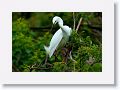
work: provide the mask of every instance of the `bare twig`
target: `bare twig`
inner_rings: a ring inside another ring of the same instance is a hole
[[[70,55],[69,53],[70,57],[70,58],[73,62],[73,66],[74,64],[73,69],[75,73],[75,63],[77,63],[77,61],[73,59],[71,53],[73,51],[70,51]]]
[[[48,55],[46,54],[45,64],[46,64],[48,59]]]
[[[43,68],[33,67],[32,70],[34,69],[39,70],[43,70],[52,69],[50,68]]]
[[[47,63],[43,65],[51,66],[48,68],[41,67],[41,65],[40,63],[37,67],[36,64],[32,64],[34,65],[28,67],[30,71],[30,72],[35,69],[36,70],[44,70],[51,69],[52,68],[52,64]]]
[[[75,12],[73,12],[73,22],[74,20],[73,30],[75,30],[75,26],[76,22],[75,17]]]
[[[73,51],[70,51],[70,55],[69,53],[70,59],[74,62],[75,62],[77,61],[73,59],[71,53]]]
[[[81,17],[79,21],[77,26],[76,31],[77,32],[81,24],[83,18]]]

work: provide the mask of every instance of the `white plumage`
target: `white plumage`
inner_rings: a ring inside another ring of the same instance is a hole
[[[68,41],[69,37],[70,36],[72,31],[71,28],[67,27],[69,26],[63,25],[63,21],[60,17],[56,16],[53,18],[53,22],[52,20],[53,24],[59,23],[57,24],[61,27],[60,28],[53,36],[50,42],[50,44],[47,48],[47,46],[44,46],[45,49],[47,54],[50,56],[48,57],[51,57],[57,48],[63,47],[66,43]]]

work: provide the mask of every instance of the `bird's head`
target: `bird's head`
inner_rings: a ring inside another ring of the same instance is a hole
[[[63,25],[63,21],[60,17],[56,16],[55,16],[52,21],[54,25],[58,23],[58,24]]]

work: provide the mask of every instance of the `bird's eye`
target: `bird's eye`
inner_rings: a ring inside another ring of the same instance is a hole
[[[56,20],[54,24],[58,23],[57,22]]]

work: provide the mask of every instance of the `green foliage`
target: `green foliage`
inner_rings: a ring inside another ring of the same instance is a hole
[[[58,49],[51,58],[48,59],[48,62],[45,66],[46,53],[44,49],[44,45],[48,46],[53,35],[50,30],[45,31],[45,32],[41,29],[40,28],[39,32],[36,32],[30,28],[32,26],[37,27],[47,25],[51,25],[51,21],[53,16],[57,15],[62,17],[66,24],[72,27],[73,25],[72,13],[40,13],[42,14],[37,13],[33,13],[30,15],[32,15],[29,19],[21,18],[21,13],[15,14],[13,13],[12,33],[12,63],[13,67],[12,70],[14,71],[27,72],[101,72],[102,70],[102,51],[101,40],[100,42],[101,37],[98,37],[93,34],[91,28],[85,25],[81,26],[79,30],[78,31],[74,30],[72,30],[72,34],[69,39],[69,40],[65,46],[61,49]],[[97,16],[98,17],[97,13],[76,13],[76,22],[78,22],[80,17],[83,17],[84,19],[83,23],[87,23],[87,21],[91,21],[94,19],[96,20]],[[100,21],[95,23],[99,23],[100,25]],[[70,55],[70,51],[71,53],[71,58]]]
[[[51,71],[58,72],[64,72],[68,69],[67,68],[66,64],[59,62],[55,62],[53,68],[53,70]]]
[[[26,21],[25,20],[20,18],[21,19],[19,19],[13,23],[13,27],[12,40],[13,45],[12,46],[13,51],[12,55],[13,63],[16,67],[16,68],[18,67],[20,71],[24,71],[24,67],[26,70],[26,67],[28,67],[36,62],[41,63],[42,63],[44,59],[45,53],[46,52],[42,51],[44,50],[38,47],[42,47],[44,46],[40,46],[43,44],[40,45],[39,41],[35,40],[34,40],[33,36],[32,31],[31,32]],[[43,38],[38,38],[38,40],[42,39],[43,41]],[[41,58],[40,56],[41,54]]]

